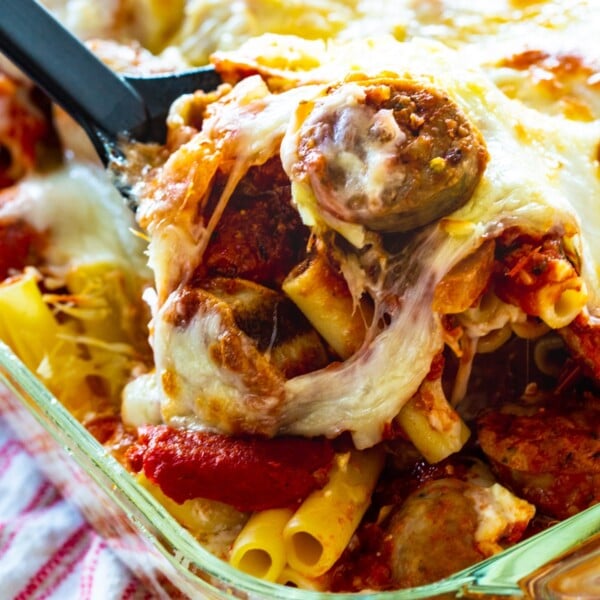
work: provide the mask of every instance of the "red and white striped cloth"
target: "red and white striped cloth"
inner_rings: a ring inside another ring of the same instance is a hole
[[[44,477],[37,468],[35,462],[15,436],[0,414],[0,599],[8,600],[149,600],[153,598],[118,559],[73,506],[64,500],[57,491]],[[0,413],[4,409],[0,401]]]

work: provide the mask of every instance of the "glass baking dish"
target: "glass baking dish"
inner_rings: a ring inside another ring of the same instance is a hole
[[[244,574],[217,558],[201,547],[129,473],[112,457],[32,374],[5,344],[0,343],[0,400],[6,407],[6,419],[38,461],[41,468],[67,498],[72,500],[120,558],[160,598],[205,598],[209,599],[242,598],[248,600],[309,600],[363,598],[373,600],[395,600],[443,597],[527,597],[558,600],[600,598],[600,525],[600,505],[595,506],[495,556],[437,583],[417,588],[388,592],[353,594],[332,594],[304,590],[267,583]]]

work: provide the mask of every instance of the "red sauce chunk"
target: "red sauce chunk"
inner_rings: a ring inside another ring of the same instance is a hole
[[[8,277],[15,271],[21,271],[26,265],[34,265],[38,262],[39,256],[44,244],[44,236],[38,232],[26,222],[21,220],[7,222],[0,222],[0,282]]]
[[[4,117],[0,122],[0,188],[9,187],[36,166],[40,149],[46,144],[52,144],[56,142],[50,123],[50,105],[48,99],[28,84],[15,80],[0,71],[0,113]]]
[[[509,230],[498,241],[497,245],[499,260],[497,264],[497,272],[494,277],[495,291],[499,298],[505,302],[519,306],[527,315],[540,316],[540,303],[539,294],[542,289],[548,290],[554,286],[561,290],[561,283],[576,276],[576,271],[572,266],[567,274],[564,269],[567,258],[560,239],[551,237],[538,240],[523,236],[512,239],[513,231]]]
[[[201,497],[226,503],[242,511],[256,511],[274,508],[295,506],[313,491],[324,486],[333,462],[334,452],[331,442],[322,438],[283,437],[270,439],[255,437],[234,437],[206,432],[173,429],[163,425],[140,428],[138,442],[127,452],[131,467],[136,471],[143,470],[146,477],[158,485],[164,493],[178,503]]]
[[[258,167],[251,168],[235,190],[212,236],[205,253],[202,264],[195,275],[199,278],[219,276],[247,279],[269,287],[278,287],[290,270],[304,258],[308,237],[308,229],[303,225],[297,210],[292,206],[289,180],[277,157]],[[213,194],[219,198],[225,181],[217,180]]]
[[[331,592],[359,592],[366,589],[377,590],[391,589],[392,585],[390,561],[391,561],[391,541],[382,528],[375,523],[365,523],[358,530],[352,541],[339,560],[329,572]]]

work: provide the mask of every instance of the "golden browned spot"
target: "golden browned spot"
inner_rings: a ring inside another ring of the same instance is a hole
[[[449,271],[439,283],[435,289],[433,303],[433,310],[442,314],[456,314],[464,311],[474,304],[485,290],[492,274],[493,268],[495,242],[492,240],[485,242],[474,252],[462,260]]]
[[[161,381],[162,387],[166,395],[172,397],[176,396],[178,392],[177,378],[175,373],[170,370],[164,370],[161,374]]]
[[[549,53],[541,50],[528,50],[523,52],[515,54],[510,57],[505,58],[500,61],[499,66],[507,67],[519,70],[524,70],[529,68],[533,65],[538,65],[549,58]]]
[[[592,97],[600,86],[600,73],[596,66],[586,61],[582,56],[571,53],[550,53],[546,51],[532,49],[503,59],[498,65],[519,71],[528,72],[529,86],[537,91],[535,107],[539,109],[541,104],[542,109],[551,112],[559,112],[571,120],[584,121],[591,121],[599,116]],[[501,87],[509,97],[517,97],[523,86],[517,88],[507,85]],[[532,102],[530,98],[525,96],[521,99],[526,103]]]
[[[322,367],[329,361],[329,355],[322,341],[302,314],[292,302],[280,293],[249,281],[239,279],[214,278],[196,282],[203,287],[181,289],[178,297],[163,314],[163,319],[177,328],[186,329],[195,319],[199,325],[205,320],[210,320],[218,330],[206,343],[209,360],[218,370],[224,370],[237,377],[250,396],[268,400],[280,396],[284,379],[308,372]],[[163,383],[164,390],[173,388],[173,380],[167,378]]]

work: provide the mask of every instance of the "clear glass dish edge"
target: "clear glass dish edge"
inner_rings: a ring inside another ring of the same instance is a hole
[[[23,364],[8,347],[0,341],[0,380],[14,392],[33,417],[102,489],[110,500],[118,505],[128,516],[141,536],[149,540],[174,568],[180,578],[172,583],[203,592],[221,594],[225,597],[292,600],[355,599],[359,596],[369,600],[414,600],[452,593],[462,596],[488,594],[517,597],[523,595],[519,581],[552,560],[576,546],[600,531],[600,505],[595,506],[490,558],[441,581],[425,586],[390,592],[364,592],[360,594],[332,594],[316,591],[285,588],[247,576],[201,547],[187,531],[176,523],[150,494],[135,482],[115,459],[106,453],[103,448]],[[152,528],[161,532],[158,537],[152,532]]]

